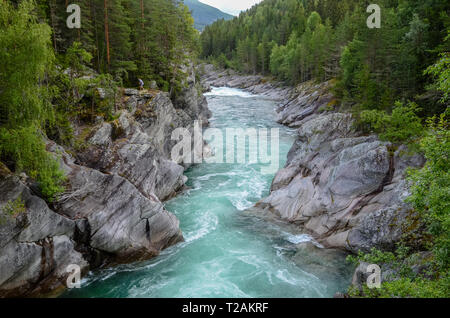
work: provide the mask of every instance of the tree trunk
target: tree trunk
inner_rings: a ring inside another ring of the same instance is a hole
[[[141,16],[142,29],[144,30],[144,5],[143,0],[140,0]]]
[[[106,47],[107,55],[107,67],[109,72],[110,62],[110,56],[109,37],[108,18],[108,10],[107,6],[108,6],[107,0],[104,0],[104,16],[105,34]]]
[[[99,43],[98,37],[97,18],[96,8],[95,6],[92,2],[92,0],[89,1],[90,6],[90,10],[91,20],[93,22],[93,26],[95,34],[95,47],[97,58],[97,71],[100,72],[100,62]]]
[[[50,14],[50,18],[53,31],[52,34],[53,38],[53,42],[55,53],[57,52],[56,35],[55,17],[54,6],[54,2],[52,1],[49,2]]]

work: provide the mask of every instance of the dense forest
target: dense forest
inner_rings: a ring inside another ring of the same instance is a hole
[[[193,28],[193,21],[188,8],[181,1],[161,0],[83,0],[77,2],[81,9],[81,28],[67,29],[66,21],[69,14],[65,11],[70,1],[42,0],[37,0],[38,7],[37,14],[40,19],[52,27],[52,46],[57,55],[66,53],[75,41],[92,56],[91,67],[99,73],[111,73],[115,79],[128,83],[136,83],[137,77],[147,80],[156,80],[159,87],[166,89],[179,83],[181,74],[177,74],[177,66],[184,62],[187,55],[195,48],[194,44],[197,33]]]
[[[201,35],[202,57],[222,68],[231,68],[245,73],[258,74],[292,85],[312,80],[317,82],[330,81],[336,99],[321,111],[349,111],[353,113],[358,128],[367,133],[377,133],[381,140],[390,142],[392,151],[406,143],[412,152],[421,152],[428,161],[423,169],[411,170],[407,178],[411,184],[411,194],[408,199],[418,214],[417,224],[424,224],[423,231],[401,241],[395,250],[375,250],[348,259],[356,264],[362,261],[377,264],[388,264],[401,272],[402,279],[384,283],[381,289],[358,291],[350,291],[351,296],[388,297],[448,297],[450,284],[450,135],[449,131],[450,71],[450,2],[446,0],[382,0],[375,2],[381,9],[381,28],[369,28],[367,22],[372,11],[366,9],[373,1],[357,0],[265,0],[230,21],[218,21],[207,27]],[[418,277],[412,274],[410,266],[414,253],[422,250],[433,251],[430,261],[433,266],[427,275]]]
[[[345,101],[354,102],[367,109],[388,109],[395,100],[411,98],[423,94],[431,78],[423,74],[424,70],[439,58],[439,54],[449,51],[450,43],[448,36],[450,31],[449,2],[444,0],[419,1],[415,0],[382,0],[377,2],[381,9],[381,28],[369,29],[365,23],[370,14],[365,12],[371,2],[362,0],[345,0],[341,1],[325,0],[318,1],[298,0],[267,0],[243,13],[232,21],[219,21],[207,27],[201,37],[203,58],[212,58],[222,66],[231,67],[245,72],[269,74],[287,83],[294,84],[313,79],[319,80],[338,79],[336,90]],[[435,103],[438,97],[426,95],[420,99],[430,101],[423,110],[428,114],[442,112],[444,105]]]
[[[67,11],[68,1],[44,0],[0,0],[0,159],[11,171],[24,172],[37,181],[43,196],[50,200],[63,189],[64,178],[56,162],[45,149],[44,137],[50,138],[63,145],[76,146],[71,123],[75,120],[92,120],[99,115],[110,121],[114,114],[114,98],[118,87],[137,87],[139,77],[149,86],[170,92],[174,96],[182,89],[190,56],[195,52],[198,38],[189,9],[181,1],[163,0],[85,0],[77,2],[81,9],[81,28],[67,28],[67,20],[71,13]],[[108,98],[100,100],[96,86],[106,90]]]

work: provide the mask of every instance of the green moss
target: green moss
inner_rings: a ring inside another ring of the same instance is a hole
[[[82,151],[88,148],[88,143],[87,141],[91,135],[94,129],[94,127],[92,126],[87,126],[82,129],[80,134],[74,138],[74,149],[77,151]]]
[[[4,178],[10,175],[11,175],[11,171],[1,162],[0,163],[0,178]]]
[[[111,123],[112,125],[112,139],[115,140],[120,138],[124,136],[125,135],[125,131],[123,127],[121,125],[118,119],[116,119]]]
[[[2,211],[3,213],[12,217],[15,218],[19,215],[26,212],[26,209],[24,201],[22,200],[21,196],[18,196],[15,200],[11,200],[7,202],[7,204],[3,207]]]

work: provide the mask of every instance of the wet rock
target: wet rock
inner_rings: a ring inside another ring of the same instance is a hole
[[[351,277],[351,270],[345,262],[346,253],[340,250],[320,248],[311,243],[302,243],[297,245],[297,249],[295,253],[292,257],[293,262],[305,271],[313,273],[323,281],[335,281],[337,277]],[[344,291],[346,286],[342,286]]]

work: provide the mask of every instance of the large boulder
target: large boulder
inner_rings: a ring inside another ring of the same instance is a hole
[[[406,147],[395,148],[392,144],[380,141],[375,135],[363,135],[355,129],[354,120],[350,114],[326,111],[322,111],[325,105],[329,105],[333,98],[328,92],[328,83],[314,85],[306,83],[299,95],[278,108],[280,122],[287,125],[298,127],[298,136],[288,155],[287,165],[277,173],[272,184],[270,195],[256,204],[259,209],[270,211],[282,219],[297,224],[326,247],[344,249],[352,252],[367,251],[374,247],[392,249],[404,233],[406,221],[412,214],[411,207],[403,200],[409,195],[408,186],[405,180],[405,172],[408,167],[421,167],[424,163],[422,156],[409,154]]]

